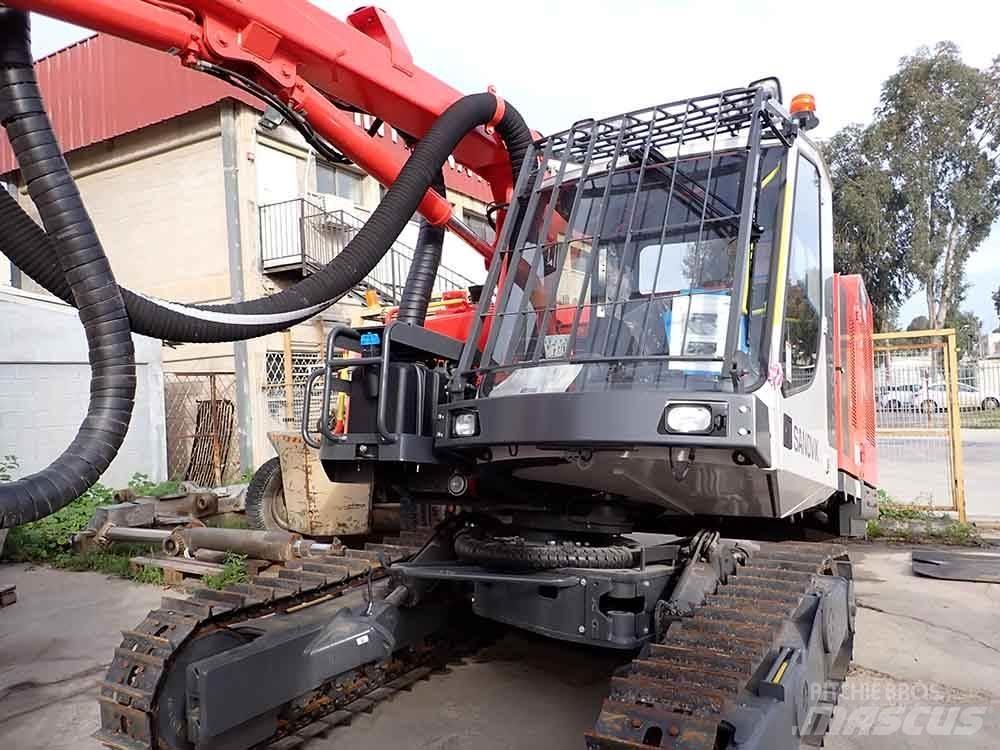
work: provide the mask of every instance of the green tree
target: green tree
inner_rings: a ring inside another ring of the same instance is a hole
[[[831,173],[833,205],[835,268],[842,273],[856,273],[862,276],[874,309],[876,330],[886,331],[894,329],[899,308],[912,292],[915,278],[906,260],[907,248],[903,238],[900,218],[903,207],[902,196],[894,186],[891,174],[881,159],[870,128],[856,124],[845,127],[823,146],[824,156]]]
[[[973,313],[969,311],[955,311],[949,313],[945,321],[945,327],[954,328],[956,333],[956,349],[959,356],[970,355],[976,355],[979,350],[979,344],[982,334],[982,321]]]
[[[901,201],[898,235],[906,250],[907,264],[924,288],[929,321],[934,328],[943,327],[951,309],[957,309],[964,292],[962,281],[967,258],[983,243],[1000,211],[1000,171],[997,164],[1000,129],[1000,57],[985,71],[964,63],[956,44],[942,41],[932,49],[922,48],[902,60],[898,71],[885,82],[869,136],[879,164],[888,170]]]
[[[992,298],[997,315],[1000,316],[1000,286],[993,294]]]
[[[17,458],[12,455],[9,455],[0,457],[0,482],[8,482],[12,480],[13,473],[19,466]]]
[[[928,318],[924,315],[919,315],[914,317],[906,327],[906,331],[922,331],[931,328]],[[934,339],[931,337],[919,337],[910,339],[907,342],[914,345],[923,345],[928,344]]]

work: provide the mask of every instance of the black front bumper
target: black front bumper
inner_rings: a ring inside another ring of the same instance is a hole
[[[771,443],[767,406],[752,394],[685,392],[620,391],[591,393],[537,393],[460,401],[438,406],[435,425],[435,449],[482,450],[499,446],[547,446],[588,447],[641,445],[692,446],[740,450],[761,467],[771,466]],[[725,415],[723,426],[708,434],[668,432],[663,426],[666,406],[679,403],[708,405],[716,413]],[[460,437],[453,434],[454,415],[472,411],[478,416],[478,434],[470,437]]]

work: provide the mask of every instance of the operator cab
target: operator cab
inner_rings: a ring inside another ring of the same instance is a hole
[[[746,178],[746,143],[711,154],[699,152],[699,143],[668,159],[658,151],[643,168],[639,154],[619,159],[619,169],[561,182],[551,224],[561,225],[541,242],[538,236],[554,187],[543,189],[519,262],[523,275],[508,291],[497,321],[500,327],[489,355],[493,362],[479,382],[478,395],[490,397],[538,392],[630,389],[732,390],[732,383],[723,367],[739,249],[740,205]],[[767,146],[760,163],[767,184],[757,192],[757,220],[752,229],[749,310],[737,320],[740,347],[759,363],[765,315],[771,252],[777,220],[779,174],[783,149]],[[554,363],[570,358],[571,367]]]
[[[567,131],[538,140],[525,159],[471,326],[457,354],[438,336],[433,359],[406,356],[424,346],[412,326],[388,326],[380,383],[361,367],[354,370],[348,434],[324,440],[322,456],[331,476],[361,478],[375,486],[404,486],[407,493],[500,507],[513,497],[548,510],[566,500],[587,515],[603,511],[778,518],[825,506],[841,488],[836,439],[833,355],[834,287],[829,182],[816,148],[800,130],[816,123],[813,111],[785,112],[776,80],[652,107],[599,121],[580,121]]]

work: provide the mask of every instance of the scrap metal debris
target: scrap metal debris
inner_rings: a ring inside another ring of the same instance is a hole
[[[917,575],[936,579],[990,583],[1000,583],[1000,552],[977,551],[930,550],[913,550],[912,555],[912,571]]]

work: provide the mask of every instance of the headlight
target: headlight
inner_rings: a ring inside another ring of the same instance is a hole
[[[463,412],[456,414],[453,418],[452,431],[452,435],[456,437],[471,437],[478,434],[478,415],[474,412]]]
[[[710,431],[712,426],[712,413],[710,408],[706,406],[681,404],[668,407],[666,415],[666,425],[671,432],[682,433],[706,433]]]

